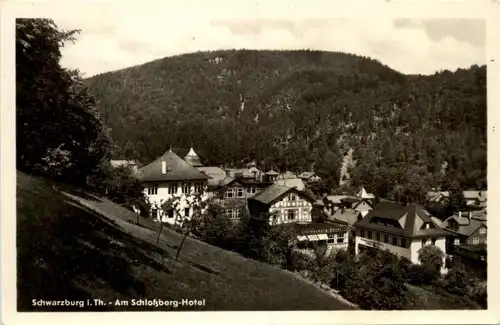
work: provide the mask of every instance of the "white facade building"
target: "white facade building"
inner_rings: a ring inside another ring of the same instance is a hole
[[[143,167],[137,171],[137,176],[143,183],[145,187],[145,194],[152,205],[151,212],[151,216],[156,219],[171,224],[178,224],[182,222],[183,218],[190,218],[195,208],[195,198],[198,197],[203,201],[207,199],[207,194],[206,190],[209,177],[175,154],[172,150],[168,150],[167,152],[151,163]],[[166,202],[172,202],[176,207],[166,211],[161,210],[161,205]],[[189,155],[193,156],[192,148]]]
[[[411,204],[405,206],[395,202],[380,202],[363,218],[354,224],[356,228],[355,247],[355,253],[357,254],[364,249],[377,248],[384,250],[389,250],[390,252],[408,259],[412,262],[418,264],[418,251],[424,246],[429,245],[433,245],[440,248],[443,253],[446,253],[446,238],[447,232],[440,227],[439,222],[420,206]]]

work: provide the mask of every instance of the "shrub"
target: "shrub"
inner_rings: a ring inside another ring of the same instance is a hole
[[[291,254],[290,259],[290,270],[295,271],[303,271],[305,270],[310,271],[314,268],[314,263],[313,258],[309,256],[297,251],[293,251]]]
[[[331,282],[332,287],[338,285],[340,293],[347,299],[357,304],[364,309],[391,310],[403,309],[411,301],[413,296],[405,289],[405,276],[403,271],[400,266],[401,261],[397,256],[385,251],[379,251],[375,254],[363,255],[357,260],[345,256],[339,256],[339,260],[343,261],[337,268],[338,274],[338,278],[334,278]]]
[[[457,294],[466,296],[474,300],[480,290],[479,287],[479,282],[476,276],[471,273],[461,269],[453,268],[446,274],[445,279],[445,288],[449,291]]]
[[[427,245],[418,250],[418,258],[423,268],[423,271],[429,283],[430,283],[436,280],[440,277],[442,268],[444,263],[444,253],[439,247],[432,245]]]
[[[430,284],[434,283],[438,278],[439,280],[439,275],[434,268],[427,265],[413,264],[409,267],[407,275],[407,279],[410,284],[417,285]]]

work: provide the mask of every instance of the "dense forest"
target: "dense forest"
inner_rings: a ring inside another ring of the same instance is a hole
[[[353,185],[362,185],[381,196],[412,195],[434,187],[446,189],[486,188],[486,66],[474,66],[453,72],[442,71],[430,76],[404,75],[372,59],[345,53],[314,51],[270,51],[234,50],[195,53],[166,58],[118,71],[101,74],[84,81],[98,100],[105,123],[111,128],[115,158],[134,158],[146,163],[161,155],[169,146],[198,148],[207,154],[204,163],[212,165],[237,165],[255,158],[263,168],[298,171],[313,169],[327,180],[329,187],[338,184],[343,157],[352,148],[354,163],[350,169]]]

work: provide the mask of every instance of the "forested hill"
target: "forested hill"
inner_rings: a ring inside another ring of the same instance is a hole
[[[168,146],[188,147],[192,144],[207,154],[205,163],[223,165],[256,159],[267,168],[301,170],[312,167],[332,182],[337,182],[342,158],[349,148],[353,148],[356,165],[351,171],[355,185],[361,183],[382,196],[403,184],[450,187],[486,187],[486,67],[474,66],[454,72],[444,71],[431,76],[407,76],[369,58],[344,53],[313,51],[239,51],[200,52],[161,59],[146,64],[95,76],[86,80],[97,99],[116,146],[115,157],[137,158],[146,163],[162,154]]]

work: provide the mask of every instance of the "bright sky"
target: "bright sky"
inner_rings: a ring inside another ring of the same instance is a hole
[[[82,29],[76,44],[69,44],[64,48],[62,64],[67,67],[78,68],[88,77],[100,73],[125,68],[167,56],[204,50],[231,49],[310,49],[348,52],[375,58],[401,72],[411,74],[431,74],[439,70],[465,68],[473,64],[486,64],[486,43],[485,39],[486,23],[485,19],[456,17],[446,18],[430,18],[426,16],[396,19],[375,13],[361,17],[339,18],[311,18],[297,10],[289,17],[281,11],[279,15],[268,14],[271,9],[258,2],[240,0],[239,3],[254,4],[248,10],[225,6],[226,11],[214,10],[214,6],[207,6],[210,2],[190,2],[191,6],[180,8],[170,2],[155,2],[151,5],[136,5],[142,3],[152,3],[145,0],[132,6],[127,2],[106,1],[102,5],[84,6],[70,10],[51,11],[51,16],[62,29]]]

